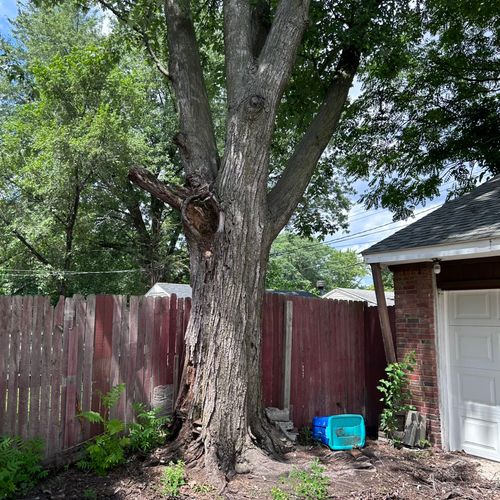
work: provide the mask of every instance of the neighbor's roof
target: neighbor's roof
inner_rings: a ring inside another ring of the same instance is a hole
[[[178,298],[191,298],[192,294],[192,290],[190,285],[185,284],[167,283],[156,283],[146,294],[146,296],[170,296],[175,293]]]
[[[322,298],[338,300],[366,301],[370,305],[374,306],[377,305],[376,295],[374,290],[343,288],[336,288],[322,296]],[[391,306],[394,305],[394,292],[390,291],[385,292],[387,306]]]
[[[469,193],[446,203],[421,219],[413,223],[367,249],[362,252],[367,262],[389,262],[390,258],[386,254],[380,261],[375,258],[377,254],[385,254],[404,251],[408,256],[407,261],[418,261],[417,255],[421,256],[420,260],[427,260],[432,259],[432,252],[423,252],[426,247],[434,248],[435,258],[470,258],[478,256],[484,256],[492,252],[500,251],[500,176],[496,176],[478,187]],[[420,249],[419,254],[411,251]],[[406,259],[395,259],[400,262]]]

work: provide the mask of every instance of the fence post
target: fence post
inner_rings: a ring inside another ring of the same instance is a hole
[[[292,346],[293,308],[293,302],[289,300],[286,300],[284,306],[284,357],[283,355],[284,363],[284,368],[283,372],[284,376],[283,383],[283,409],[290,409],[291,380],[291,368]]]

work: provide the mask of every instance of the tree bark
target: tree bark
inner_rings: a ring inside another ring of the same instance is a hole
[[[282,445],[277,432],[264,415],[261,386],[261,317],[266,267],[272,241],[288,220],[305,190],[313,171],[337,124],[359,62],[360,52],[354,47],[345,47],[324,102],[274,189],[268,195],[268,171],[271,140],[278,107],[291,74],[296,54],[307,24],[309,0],[280,0],[271,27],[254,33],[255,16],[250,2],[241,0],[224,0],[227,98],[228,102],[224,156],[219,160],[212,122],[188,0],[165,0],[165,7],[170,59],[169,69],[178,103],[181,134],[176,138],[187,180],[184,188],[168,187],[139,167],[132,169],[128,177],[141,187],[179,210],[189,248],[193,302],[190,320],[186,334],[186,359],[181,387],[176,406],[182,425],[177,441],[187,453],[186,459],[202,459],[210,472],[221,473],[246,472],[256,459],[255,450],[260,448],[271,454],[281,451]]]

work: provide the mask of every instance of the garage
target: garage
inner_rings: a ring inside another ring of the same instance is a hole
[[[410,380],[412,403],[420,413],[426,416],[428,438],[434,446],[452,450],[463,450],[472,455],[500,461],[500,217],[500,175],[484,183],[466,195],[446,203],[436,210],[362,252],[366,261],[379,276],[383,267],[393,272],[395,301],[395,351],[399,360],[410,352],[415,352],[417,364]]]
[[[446,325],[444,330],[445,340],[445,363],[450,390],[446,394],[445,405],[448,409],[449,419],[449,448],[453,450],[463,450],[474,455],[500,461],[500,291],[496,290],[444,292]]]

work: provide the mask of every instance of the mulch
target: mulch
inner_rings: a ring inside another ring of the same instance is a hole
[[[498,464],[498,477],[485,478],[480,473],[481,461],[462,453],[448,453],[432,450],[422,450],[396,449],[385,443],[370,440],[366,447],[360,450],[334,452],[324,447],[298,447],[284,457],[283,461],[267,461],[250,473],[235,476],[221,494],[211,487],[201,471],[187,469],[187,485],[181,489],[181,499],[218,499],[235,500],[271,498],[271,488],[277,486],[293,494],[291,483],[286,479],[289,472],[295,468],[306,470],[315,458],[326,468],[324,475],[330,479],[329,499],[377,500],[458,499],[481,500],[500,499],[500,464]],[[159,450],[143,460],[132,458],[123,466],[102,477],[83,472],[74,466],[54,471],[27,496],[21,497],[26,500],[89,499],[168,499],[161,491],[160,480],[161,474],[167,464],[165,450]]]

